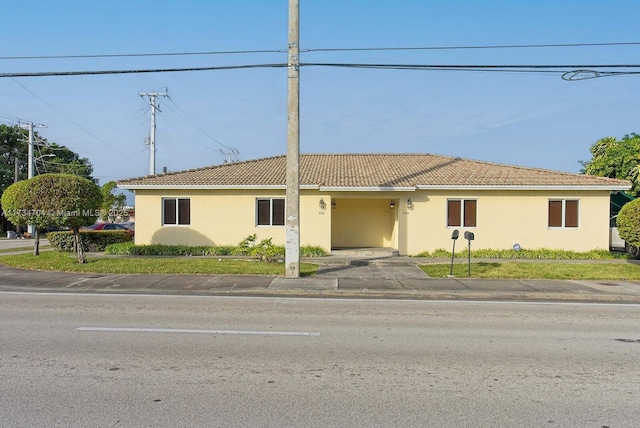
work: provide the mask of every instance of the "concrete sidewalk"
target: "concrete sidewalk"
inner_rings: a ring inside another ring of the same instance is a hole
[[[220,275],[90,274],[32,271],[21,270],[0,265],[0,291],[124,293],[137,294],[152,294],[240,296],[309,297],[364,298],[455,300],[562,301],[640,303],[640,282],[624,281],[499,280],[456,278],[430,278],[417,266],[426,262],[420,259],[400,257],[360,259],[334,258],[308,260],[320,264],[317,276],[293,279],[261,275]]]

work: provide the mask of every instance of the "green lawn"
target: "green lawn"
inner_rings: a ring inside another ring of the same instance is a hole
[[[30,245],[11,248],[0,249],[0,254],[3,253],[13,252],[26,251],[33,251],[34,245],[32,244]],[[40,250],[52,248],[51,247],[50,245],[40,245]]]
[[[250,260],[235,260],[226,258],[204,257],[99,257],[88,255],[88,264],[79,264],[75,255],[56,251],[47,251],[36,257],[30,254],[0,256],[0,263],[19,268],[35,270],[91,273],[152,274],[229,274],[284,275],[284,263],[268,263]],[[640,280],[640,265],[629,263],[617,263],[597,262],[583,263],[497,261],[489,262],[471,263],[471,277],[478,278],[603,280]],[[427,264],[420,267],[431,277],[445,277],[449,274],[450,264]],[[318,265],[304,262],[301,266],[301,276],[316,275]],[[457,262],[454,266],[454,276],[461,278],[467,277],[467,264]]]
[[[46,251],[37,256],[26,254],[7,256],[0,256],[0,263],[17,268],[34,270],[71,272],[94,273],[146,274],[236,274],[259,275],[284,275],[285,267],[283,263],[268,263],[250,260],[243,260],[223,259],[204,257],[178,257],[174,258],[156,257],[92,257],[88,255],[88,263],[79,265],[75,253],[66,253],[55,251]],[[307,276],[316,275],[317,264],[301,263],[301,276]]]
[[[530,279],[592,280],[640,280],[640,265],[631,263],[557,263],[505,262],[498,261],[494,262],[471,263],[471,277],[476,278]],[[432,277],[447,277],[450,272],[450,264],[428,264],[420,266],[423,271]],[[456,277],[463,278],[468,277],[468,264],[455,263],[453,273]]]

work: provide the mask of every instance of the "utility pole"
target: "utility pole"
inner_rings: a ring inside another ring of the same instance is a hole
[[[28,179],[34,178],[34,124],[30,121],[27,125],[29,133],[28,136]]]
[[[157,97],[165,97],[169,95],[167,93],[155,92],[140,92],[138,95],[142,97],[148,96],[151,107],[151,121],[150,134],[148,140],[148,144],[150,147],[150,174],[153,175],[155,174],[155,136],[156,124],[155,119],[156,111],[160,109],[156,104]]]
[[[29,132],[28,139],[28,179],[34,178],[34,127],[43,128],[47,126],[43,125],[35,124],[32,122],[27,122],[26,125]],[[32,236],[35,236],[35,229],[33,225],[28,225],[28,230]]]
[[[300,134],[299,111],[299,67],[300,63],[299,52],[299,0],[289,0],[288,52],[288,113],[286,171],[286,196],[285,225],[286,229],[285,256],[285,262],[286,266],[285,277],[297,279],[300,275],[300,225],[299,216],[300,212],[299,205],[300,200],[299,171],[299,150]]]

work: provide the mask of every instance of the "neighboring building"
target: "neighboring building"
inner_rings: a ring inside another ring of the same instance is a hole
[[[374,247],[392,247],[404,255],[414,255],[427,250],[450,249],[452,230],[471,231],[475,234],[474,248],[506,249],[517,243],[525,249],[543,248],[581,251],[609,248],[609,209],[611,192],[630,189],[630,183],[622,180],[506,165],[428,154],[312,154],[300,156],[300,245],[317,245],[326,249]],[[119,181],[118,188],[135,190],[136,244],[235,245],[244,238],[255,233],[259,240],[272,237],[274,243],[283,245],[285,240],[285,198],[286,156],[275,157]]]
[[[610,199],[610,217],[618,216],[617,215],[622,207],[627,203],[632,201],[636,198],[629,193],[622,191],[612,192]]]

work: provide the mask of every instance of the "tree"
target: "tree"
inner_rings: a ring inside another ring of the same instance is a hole
[[[42,158],[42,165],[35,164],[38,172],[47,173],[58,173],[75,175],[86,178],[96,183],[97,181],[91,176],[93,168],[90,162],[87,158],[82,158],[76,153],[64,146],[53,143],[48,143],[47,145],[40,148],[38,157]]]
[[[606,137],[599,140],[590,147],[592,158],[588,162],[581,161],[583,168],[582,172],[587,174],[620,179],[630,180],[632,184],[631,194],[636,197],[640,196],[640,135],[632,133],[625,135],[620,141],[613,137]]]
[[[3,192],[1,201],[4,214],[11,222],[17,225],[31,225],[35,227],[34,253],[35,257],[39,255],[40,229],[49,227],[51,222],[48,213],[41,210],[38,204],[34,203],[35,200],[32,194],[32,183],[28,180],[22,180],[11,185]]]
[[[15,173],[17,165],[18,180],[28,179],[28,130],[16,125],[12,126],[0,124],[0,192],[16,181]],[[37,160],[34,164],[34,174],[45,173],[61,173],[77,175],[95,182],[96,180],[91,176],[93,168],[88,158],[82,158],[76,153],[64,146],[49,142],[34,131],[34,140],[36,141],[35,156]]]
[[[111,220],[115,220],[116,216],[112,214],[123,210],[126,204],[126,195],[122,194],[115,194],[114,192],[117,186],[117,181],[110,181],[101,186],[102,199],[101,214],[100,218],[104,221]]]
[[[616,224],[620,237],[626,241],[630,245],[636,248],[640,248],[640,199],[636,199],[630,202],[629,202],[622,207],[617,217]],[[640,254],[631,254],[636,256]]]
[[[19,126],[11,126],[0,124],[0,192],[2,192],[14,182],[28,178],[28,130]],[[91,175],[93,171],[93,167],[87,158],[82,158],[77,154],[64,146],[49,142],[34,131],[35,151],[34,174],[47,173],[65,173],[78,175],[97,182]],[[3,220],[0,230],[5,231],[7,226]]]
[[[37,256],[39,241],[39,229],[47,227],[67,227],[72,229],[79,263],[85,263],[86,259],[79,231],[80,227],[93,224],[98,216],[102,200],[101,190],[95,183],[85,178],[68,174],[42,174],[28,180],[11,185],[2,196],[2,206],[10,220],[24,222],[26,214],[26,222],[36,226],[36,242],[34,252]]]
[[[18,169],[18,180],[27,178],[28,142],[28,131],[17,126],[9,126],[0,124],[0,191],[4,191],[9,185],[15,182],[15,168],[17,163]]]
[[[27,181],[18,181],[7,188],[3,193],[0,201],[2,206],[3,214],[10,221],[17,225],[25,225],[30,223],[31,212],[27,209],[29,198],[28,194],[30,189]],[[39,240],[36,238],[36,245],[34,245],[34,255],[39,255]]]

